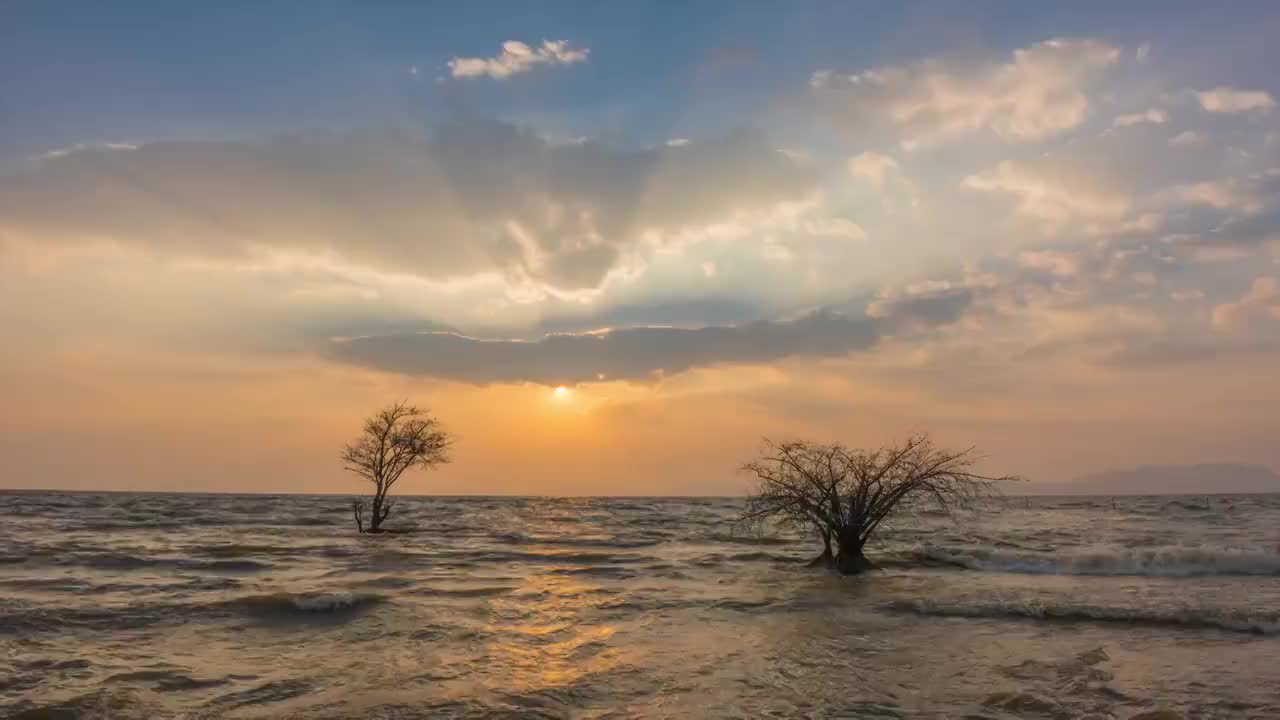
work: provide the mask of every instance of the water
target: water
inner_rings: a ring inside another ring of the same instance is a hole
[[[0,493],[0,716],[33,718],[804,717],[927,718],[1123,718],[1165,708],[1187,718],[1280,718],[1280,496],[1197,498],[1010,498],[965,516],[918,516],[885,532],[873,555],[885,568],[868,576],[842,577],[803,566],[817,551],[812,537],[744,535],[730,523],[741,506],[733,499],[404,498],[393,521],[418,528],[407,536],[356,536],[344,498],[207,495]]]

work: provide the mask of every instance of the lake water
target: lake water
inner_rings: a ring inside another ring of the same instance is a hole
[[[1163,709],[1188,718],[1280,718],[1280,496],[1003,499],[961,516],[916,516],[885,532],[868,552],[884,569],[853,578],[804,567],[818,549],[811,536],[755,536],[733,528],[740,499],[402,498],[390,523],[417,528],[405,536],[357,536],[341,497],[130,494],[0,493],[0,718],[445,718],[458,717],[641,718],[798,717],[901,718],[1123,718]]]

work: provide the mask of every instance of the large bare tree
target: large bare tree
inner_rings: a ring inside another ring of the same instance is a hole
[[[759,483],[741,519],[746,522],[776,521],[786,525],[814,529],[824,542],[824,552],[814,561],[851,574],[874,568],[862,551],[874,532],[894,514],[914,507],[929,506],[948,512],[995,492],[995,483],[1018,479],[1011,476],[997,477],[980,475],[971,470],[974,462],[972,448],[960,451],[938,450],[925,435],[914,436],[901,444],[871,451],[850,449],[838,444],[824,444],[802,441],[774,442],[766,440],[763,454],[743,468],[755,475]]]
[[[436,418],[427,411],[411,405],[407,401],[397,403],[378,412],[367,420],[360,436],[345,447],[342,456],[345,469],[362,477],[375,486],[367,530],[363,521],[364,503],[359,500],[353,501],[353,513],[359,532],[381,532],[383,523],[390,514],[393,505],[387,494],[404,472],[414,467],[429,468],[449,462],[448,450],[453,439]]]

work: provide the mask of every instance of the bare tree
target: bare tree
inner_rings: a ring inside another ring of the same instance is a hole
[[[917,435],[898,445],[871,451],[849,449],[839,444],[822,444],[802,441],[774,442],[766,440],[762,456],[744,466],[744,470],[753,473],[760,483],[741,519],[745,522],[777,521],[784,525],[814,529],[824,542],[824,552],[814,561],[852,575],[875,567],[862,552],[872,535],[892,514],[926,505],[948,512],[994,493],[994,483],[1018,479],[1011,476],[991,477],[974,473],[972,448],[954,452],[936,448],[925,435]]]
[[[449,462],[448,449],[452,443],[452,438],[429,412],[410,405],[405,401],[383,409],[367,420],[360,436],[345,447],[342,456],[345,469],[358,475],[375,485],[367,531],[363,520],[364,502],[353,500],[353,513],[359,532],[381,533],[383,523],[389,515],[393,504],[388,498],[388,493],[404,472],[413,467],[429,468]]]

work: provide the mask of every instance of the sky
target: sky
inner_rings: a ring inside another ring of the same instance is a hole
[[[451,465],[404,479],[401,492],[561,495],[737,495],[750,487],[740,468],[769,436],[877,446],[923,431],[945,446],[979,448],[983,469],[1052,483],[1118,467],[1216,462],[1280,464],[1280,75],[1280,7],[1273,3],[1079,2],[313,3],[7,3],[0,7],[0,472],[0,487],[347,493],[362,489],[337,458],[369,413],[403,398],[431,409],[457,438]]]

